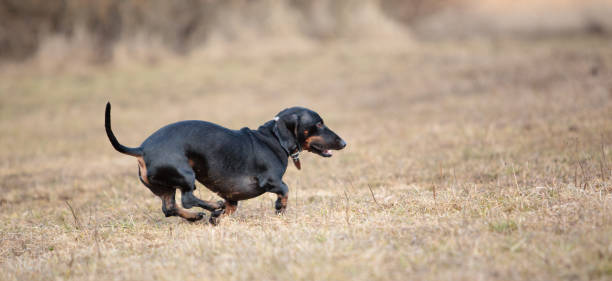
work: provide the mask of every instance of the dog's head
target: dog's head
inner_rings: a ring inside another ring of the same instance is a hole
[[[302,149],[319,155],[325,157],[332,157],[332,150],[341,150],[346,146],[346,142],[342,139],[325,125],[322,118],[315,112],[309,109],[300,107],[292,107],[282,111],[277,115],[277,119],[281,143],[292,152],[298,149],[298,143]]]

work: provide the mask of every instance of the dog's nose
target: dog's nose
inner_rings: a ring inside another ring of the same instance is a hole
[[[342,148],[346,147],[347,144],[346,143],[344,140],[340,139],[339,142],[339,146],[340,148],[338,149],[344,149]]]

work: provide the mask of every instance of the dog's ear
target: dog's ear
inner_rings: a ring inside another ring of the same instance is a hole
[[[282,145],[290,151],[294,151],[297,147],[298,140],[299,116],[296,114],[287,114],[287,115],[278,116],[277,125],[275,129],[281,140]]]
[[[283,120],[288,130],[293,133],[293,135],[296,139],[297,141],[298,135],[298,131],[300,118],[299,117],[297,114],[292,114],[284,118],[283,119]]]

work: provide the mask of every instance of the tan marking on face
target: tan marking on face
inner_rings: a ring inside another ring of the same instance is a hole
[[[144,159],[143,160],[142,156],[136,158],[138,159],[139,171],[141,180],[147,184],[150,184],[148,178],[147,174],[147,170]]]
[[[188,159],[188,164],[193,168],[195,164],[193,160],[192,159]]]
[[[323,143],[323,138],[320,136],[313,136],[309,137],[305,140],[303,145],[302,146],[304,150],[308,150],[310,149],[310,145],[312,142],[316,142]]]

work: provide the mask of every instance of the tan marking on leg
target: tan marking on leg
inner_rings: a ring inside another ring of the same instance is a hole
[[[170,213],[175,209],[175,205],[174,194],[170,193],[166,193],[159,195],[162,201],[162,207],[165,211],[164,212],[168,211]],[[173,215],[175,214],[170,214]]]
[[[232,214],[236,211],[237,207],[237,205],[235,205],[229,204],[226,200],[225,205],[225,209],[224,216],[227,216]]]
[[[197,213],[188,211],[177,204],[175,200],[175,192],[163,194],[159,197],[163,200],[164,208],[168,211],[173,215],[177,215],[185,219],[192,221],[197,220],[203,217]]]
[[[141,180],[147,184],[150,184],[148,178],[147,174],[147,170],[144,159],[143,160],[142,156],[136,158],[138,159],[139,171]]]
[[[177,212],[179,216],[185,219],[190,220],[197,220],[202,218],[199,214],[199,213],[192,212],[185,209],[179,206],[177,206]]]
[[[223,212],[219,214],[218,210],[211,213],[211,218],[210,216],[209,222],[214,225],[217,225],[220,221],[221,218],[228,216],[232,214],[236,211],[237,207],[237,201],[235,205],[230,204],[227,200],[224,202],[225,208],[221,211]]]
[[[287,207],[288,197],[288,195],[278,195],[278,200],[280,200],[281,208],[279,209],[277,209],[277,214],[279,214],[284,213]]]

